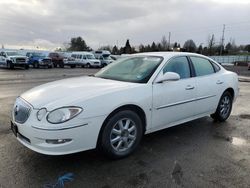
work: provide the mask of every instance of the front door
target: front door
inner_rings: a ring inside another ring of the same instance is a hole
[[[176,57],[170,60],[165,66],[160,73],[161,74],[168,72],[174,72],[180,74],[180,80],[176,81],[172,81],[160,83],[153,83],[153,105],[152,112],[152,130],[156,130],[168,127],[175,123],[180,122],[185,119],[189,118],[191,116],[195,115],[195,107],[196,91],[197,93],[195,79],[191,74],[190,68],[190,64],[186,56],[182,56],[180,57]]]

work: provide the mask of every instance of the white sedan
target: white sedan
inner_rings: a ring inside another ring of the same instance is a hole
[[[37,152],[50,155],[63,155],[91,149],[98,147],[110,158],[122,158],[132,153],[138,147],[143,135],[209,115],[217,121],[225,121],[231,113],[232,105],[238,94],[238,76],[234,73],[226,70],[213,60],[201,55],[189,53],[165,52],[157,52],[155,53],[142,53],[123,58],[111,64],[92,76],[66,79],[45,84],[34,88],[24,93],[16,99],[13,110],[11,127],[18,140],[24,145]]]

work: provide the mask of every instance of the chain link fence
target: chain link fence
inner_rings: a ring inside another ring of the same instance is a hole
[[[250,56],[246,55],[239,55],[237,56],[208,56],[212,59],[221,64],[229,64],[244,63],[242,64],[246,63],[247,65],[247,62],[250,62]]]

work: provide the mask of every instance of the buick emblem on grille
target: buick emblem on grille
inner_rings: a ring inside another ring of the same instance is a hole
[[[17,104],[14,109],[14,113],[16,117],[17,115],[19,110],[19,106]]]

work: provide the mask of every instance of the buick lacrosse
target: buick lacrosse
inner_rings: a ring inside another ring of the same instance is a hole
[[[144,53],[133,55],[120,59],[104,68],[94,75],[61,80],[45,84],[34,88],[24,93],[16,99],[13,109],[11,123],[11,127],[18,141],[27,147],[37,152],[49,155],[62,155],[98,148],[110,158],[122,158],[132,153],[138,147],[143,135],[209,115],[217,121],[225,121],[231,113],[232,105],[238,94],[238,76],[234,73],[226,70],[212,59],[198,54],[174,52],[157,52],[155,53]]]

